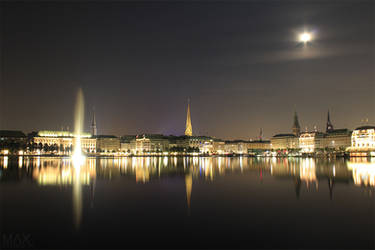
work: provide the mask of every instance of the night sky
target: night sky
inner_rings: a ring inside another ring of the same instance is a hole
[[[88,132],[93,106],[96,111],[98,133],[120,135],[145,133],[184,134],[187,98],[191,98],[192,125],[194,134],[214,136],[225,139],[244,139],[255,138],[262,127],[266,138],[278,133],[291,131],[294,110],[297,110],[302,128],[325,130],[327,110],[331,111],[331,121],[336,128],[354,128],[361,125],[361,119],[369,118],[369,124],[375,124],[375,1],[234,1],[201,1],[188,2],[86,2],[72,3],[60,1],[40,2],[1,2],[1,40],[0,129],[18,129],[27,132],[35,130],[60,130],[62,126],[72,128],[75,100],[78,87],[82,87],[85,98],[85,125]],[[312,32],[314,40],[305,46],[298,41],[298,35],[305,31]]]

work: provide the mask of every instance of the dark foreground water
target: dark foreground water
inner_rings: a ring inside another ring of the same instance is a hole
[[[1,157],[0,162],[1,221],[1,247],[6,248],[207,248],[360,248],[373,249],[375,240],[374,192],[375,178],[375,161],[357,158],[350,161],[334,160],[255,158],[240,157],[230,158],[161,157],[119,158],[90,158],[81,166],[74,164],[67,158],[13,158]]]

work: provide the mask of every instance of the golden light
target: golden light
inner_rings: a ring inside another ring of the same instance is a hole
[[[72,157],[70,158],[72,158],[73,166],[77,168],[84,164],[85,160],[85,156],[83,155],[81,151],[76,150]]]
[[[310,33],[304,32],[305,33],[300,34],[299,39],[301,42],[306,43],[310,41],[311,41],[312,37]]]

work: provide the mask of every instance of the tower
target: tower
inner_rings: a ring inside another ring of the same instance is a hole
[[[93,114],[92,118],[91,129],[92,135],[95,136],[97,135],[96,118],[95,114],[95,110],[93,110]]]
[[[263,130],[264,129],[260,128],[259,139],[259,141],[262,141],[263,135]]]
[[[330,120],[330,114],[328,109],[327,119],[326,130],[327,133],[333,131],[333,129],[334,131],[333,126]]]
[[[188,102],[187,115],[186,122],[186,126],[185,135],[188,136],[192,136],[193,133],[192,132],[191,118],[190,111],[190,99],[189,97]]]
[[[293,133],[295,136],[299,136],[300,134],[300,126],[299,124],[297,112],[295,110],[294,117],[294,121],[292,129]]]

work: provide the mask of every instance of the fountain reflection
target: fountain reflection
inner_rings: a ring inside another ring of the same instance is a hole
[[[340,184],[350,185],[352,183],[357,186],[368,187],[375,187],[375,161],[354,159],[348,162],[338,159],[334,160],[291,158],[280,159],[272,158],[251,158],[245,157],[241,158],[221,157],[143,157],[121,158],[87,158],[82,165],[75,163],[70,158],[36,157],[35,158],[23,156],[22,158],[11,159],[0,157],[1,175],[0,181],[13,180],[18,181],[23,178],[30,178],[41,186],[51,185],[62,186],[72,186],[73,192],[74,209],[78,218],[81,207],[82,186],[90,188],[90,199],[93,200],[97,178],[109,180],[126,176],[137,183],[155,182],[165,178],[180,178],[185,184],[187,204],[190,208],[192,183],[210,183],[227,175],[243,175],[251,181],[256,175],[260,183],[267,185],[271,177],[277,180],[288,179],[293,183],[297,199],[306,190],[318,190],[319,182],[328,183],[329,196],[332,200],[334,187]]]

